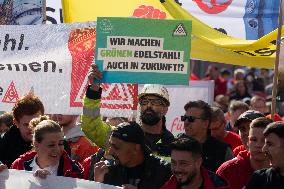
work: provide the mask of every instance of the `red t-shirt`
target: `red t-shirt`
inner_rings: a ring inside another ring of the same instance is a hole
[[[241,145],[242,145],[242,143],[239,135],[233,132],[229,131],[226,132],[228,132],[226,137],[224,138],[224,142],[230,145],[231,149],[233,150],[237,147]]]
[[[227,81],[220,77],[219,77],[213,82],[215,83],[214,92],[214,97],[215,97],[220,94],[226,95],[227,93]],[[212,80],[208,77],[207,77],[202,80]]]

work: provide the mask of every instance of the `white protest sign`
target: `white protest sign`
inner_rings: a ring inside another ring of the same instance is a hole
[[[93,181],[89,181],[81,179],[76,179],[67,177],[57,176],[49,176],[45,179],[41,179],[36,177],[34,177],[32,172],[15,170],[11,169],[10,170],[6,170],[1,172],[0,175],[0,188],[3,189],[20,189],[34,189],[118,189],[122,187],[118,187],[95,182]]]
[[[21,26],[1,26],[0,35],[0,110],[11,111],[14,104],[17,99],[32,90],[42,101],[45,107],[46,113],[75,114],[81,114],[82,99],[87,81],[87,74],[92,63],[93,63],[95,38],[96,34],[95,27],[95,23],[73,24],[47,25]]]

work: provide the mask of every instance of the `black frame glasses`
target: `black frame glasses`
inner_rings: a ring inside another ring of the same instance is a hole
[[[142,105],[148,105],[150,102],[151,105],[158,106],[164,106],[165,104],[163,100],[161,99],[152,99],[144,98],[140,100],[139,99],[139,104]]]
[[[197,119],[202,119],[203,121],[203,118],[192,116],[182,115],[181,117],[181,121],[186,122],[184,121],[193,122]]]

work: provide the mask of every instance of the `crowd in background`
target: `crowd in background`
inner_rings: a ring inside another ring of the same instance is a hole
[[[20,98],[15,104],[11,113],[5,113],[0,116],[1,137],[0,142],[0,172],[8,168],[20,170],[32,171],[36,177],[45,178],[50,175],[79,178],[118,186],[122,186],[126,189],[154,189],[158,188],[167,189],[212,189],[235,189],[284,188],[284,126],[281,110],[272,120],[270,115],[271,105],[271,84],[272,80],[270,71],[266,69],[236,69],[231,78],[229,70],[223,70],[214,65],[209,66],[204,80],[215,80],[214,94],[215,100],[213,106],[201,100],[184,102],[184,113],[180,118],[184,123],[184,132],[175,137],[166,127],[166,115],[171,104],[168,91],[165,86],[154,84],[145,84],[138,96],[141,123],[132,122],[124,118],[103,118],[99,112],[102,90],[99,84],[93,81],[104,77],[95,65],[93,65],[89,74],[89,84],[84,101],[84,111],[79,121],[78,116],[72,115],[45,115],[45,109],[40,99],[31,93]]]

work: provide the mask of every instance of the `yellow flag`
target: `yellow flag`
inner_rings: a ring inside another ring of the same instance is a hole
[[[192,21],[192,33],[191,58],[229,64],[267,68],[273,68],[275,59],[275,43],[277,34],[276,30],[263,37],[258,40],[246,40],[234,38],[221,33],[198,20],[180,6],[173,0],[165,0],[162,4],[157,0],[106,0],[102,1],[86,0],[82,1],[74,0],[62,0],[63,8],[64,21],[68,23],[90,21],[95,21],[97,17],[103,16],[116,17],[135,17],[146,18],[169,19],[184,19]],[[144,29],[142,25],[140,29]],[[282,32],[284,35],[284,27]]]
[[[92,21],[96,21],[97,17],[129,17],[152,18],[163,19],[168,18],[166,19],[172,18],[168,12],[158,0],[79,0],[62,0],[63,13],[64,21],[67,23],[77,22]]]

